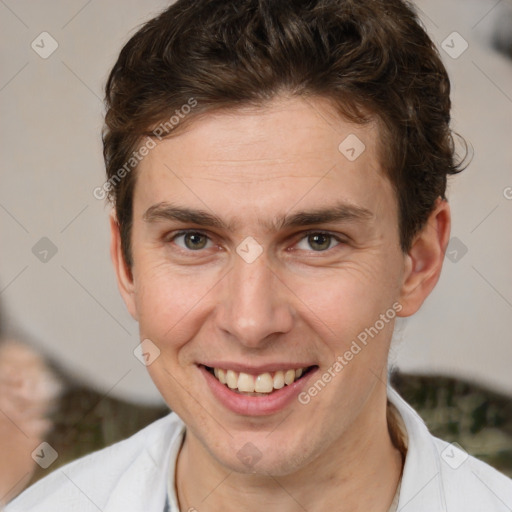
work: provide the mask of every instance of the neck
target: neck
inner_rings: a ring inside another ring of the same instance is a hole
[[[272,509],[288,512],[302,511],[317,512],[331,508],[343,512],[355,512],[371,510],[377,512],[387,512],[393,500],[402,472],[403,454],[395,440],[396,426],[387,424],[394,416],[387,411],[385,394],[378,399],[378,408],[374,399],[365,407],[371,414],[362,413],[348,431],[339,439],[333,439],[327,450],[310,463],[291,474],[277,477],[270,474],[245,474],[234,472],[214,459],[197,438],[188,431],[177,461],[176,472],[176,487],[181,511],[198,510],[205,512],[222,510],[226,512],[244,510],[249,512]]]

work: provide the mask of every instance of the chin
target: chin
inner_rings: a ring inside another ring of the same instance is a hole
[[[310,456],[303,447],[284,446],[276,440],[272,443],[268,440],[259,442],[253,437],[253,441],[250,440],[252,436],[246,436],[244,441],[233,443],[237,445],[228,452],[224,450],[220,453],[213,453],[216,459],[224,466],[231,471],[243,474],[252,474],[264,476],[269,476],[282,477],[296,472],[309,462]],[[265,436],[269,435],[265,432]]]

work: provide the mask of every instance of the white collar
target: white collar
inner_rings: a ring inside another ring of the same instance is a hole
[[[408,448],[400,488],[398,508],[401,512],[413,511],[418,512],[422,511],[431,512],[435,510],[446,510],[446,506],[441,476],[440,459],[435,448],[433,439],[422,419],[389,384],[388,389],[388,399],[398,410],[406,428],[408,441]],[[167,493],[170,506],[170,512],[179,512],[175,486],[175,476],[177,457],[184,438],[185,426],[183,423],[181,429],[172,442],[169,454],[169,462],[167,484]]]
[[[406,403],[392,387],[388,385],[388,399],[397,409],[401,416],[407,431],[408,441],[408,448],[402,478],[398,510],[405,512],[411,511],[418,512],[438,510],[446,510],[443,485],[441,475],[440,459],[434,443],[434,439],[424,422],[418,414],[410,405]]]

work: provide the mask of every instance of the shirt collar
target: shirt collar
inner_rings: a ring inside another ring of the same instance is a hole
[[[167,503],[166,505],[168,512],[179,512],[177,497],[175,480],[177,459],[185,437],[185,426],[183,423],[181,429],[172,443],[169,456],[171,461],[168,472],[167,489]]]
[[[408,448],[402,478],[400,496],[398,508],[399,512],[430,512],[434,510],[446,510],[446,506],[441,475],[440,459],[434,444],[434,438],[421,418],[399,395],[392,387],[388,385],[388,399],[397,409],[404,423],[407,433]]]
[[[110,493],[108,501],[103,508],[103,512],[113,512],[121,510],[143,510],[160,512],[164,510],[170,466],[171,465],[173,473],[172,477],[174,482],[174,466],[180,446],[180,440],[185,430],[185,424],[172,412],[165,418],[159,420],[160,424],[158,428],[140,431],[137,435],[142,437],[137,442],[144,447],[137,455],[128,461],[125,469]],[[123,441],[112,449],[122,452],[124,448]],[[178,434],[171,424],[178,419]],[[176,506],[170,509],[173,512],[180,512]],[[115,451],[111,456],[116,457]]]
[[[446,506],[441,475],[440,459],[434,444],[433,438],[424,422],[415,410],[410,407],[389,384],[388,389],[388,399],[397,409],[402,419],[406,430],[407,444],[407,453],[401,481],[398,505],[397,510],[401,512],[432,512],[432,510],[446,510]],[[167,472],[167,504],[169,512],[179,512],[175,486],[176,463],[178,454],[184,440],[185,426],[182,422],[180,432],[171,443],[168,460],[171,462]]]

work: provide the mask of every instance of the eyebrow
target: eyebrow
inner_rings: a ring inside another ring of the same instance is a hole
[[[348,221],[368,221],[374,217],[373,212],[360,206],[339,202],[332,206],[294,213],[280,216],[272,221],[261,223],[270,231],[276,231],[294,227]],[[161,202],[148,208],[143,215],[143,220],[149,223],[164,220],[179,221],[194,224],[205,227],[214,227],[228,231],[235,231],[236,223],[226,222],[217,216],[204,210],[182,207],[166,202]]]

